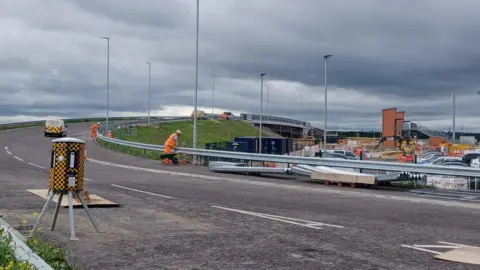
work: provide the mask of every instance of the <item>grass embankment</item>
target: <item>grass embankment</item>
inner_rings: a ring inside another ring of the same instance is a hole
[[[163,145],[168,137],[178,129],[183,132],[177,144],[178,147],[193,147],[193,120],[180,122],[164,123],[149,127],[145,126],[139,126],[131,127],[115,131],[112,135],[116,138],[123,140],[159,145]],[[252,136],[258,136],[258,129],[247,122],[241,121],[198,120],[197,124],[198,144],[198,148],[204,148],[206,143],[233,141],[235,137]],[[130,148],[117,145],[112,145],[99,141],[101,145],[123,152],[134,155],[143,156],[153,159],[159,159],[159,152]],[[268,135],[262,134],[266,137]]]
[[[140,126],[136,127],[137,131],[136,133],[122,133],[116,134],[120,139],[151,144],[163,145],[168,137],[177,130],[181,130],[182,134],[177,143],[177,146],[182,147],[193,147],[193,121],[181,121],[183,122],[162,123],[154,127]],[[198,148],[204,148],[206,143],[229,141],[233,141],[235,137],[250,136],[258,136],[258,129],[246,122],[240,121],[201,120],[197,122]]]

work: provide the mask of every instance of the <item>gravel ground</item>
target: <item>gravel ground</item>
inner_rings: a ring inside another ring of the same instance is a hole
[[[477,236],[480,232],[480,209],[458,203],[431,203],[416,199],[401,191],[358,189],[328,187],[290,178],[280,179],[212,174],[203,169],[190,166],[164,167],[157,162],[128,156],[103,149],[89,142],[88,153],[90,159],[158,170],[173,170],[215,176],[223,176],[223,180],[168,175],[152,171],[115,167],[92,162],[86,163],[87,188],[90,192],[121,204],[120,208],[91,208],[103,233],[96,233],[81,209],[75,210],[78,241],[69,241],[67,209],[61,209],[56,231],[48,231],[52,216],[51,212],[46,218],[40,236],[66,248],[70,261],[86,269],[480,269],[476,266],[437,260],[429,253],[401,247],[402,244],[435,244],[442,241],[480,246]],[[36,220],[32,213],[41,211],[45,200],[24,190],[31,188],[48,188],[48,171],[28,164],[48,167],[49,139],[42,136],[40,127],[0,133],[0,140],[7,145],[11,155],[4,151],[0,151],[0,214],[13,225],[19,227],[23,218],[31,224]],[[86,135],[79,133],[88,129],[88,124],[69,125],[70,133],[80,137]]]

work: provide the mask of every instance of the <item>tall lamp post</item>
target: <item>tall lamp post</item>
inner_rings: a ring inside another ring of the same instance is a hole
[[[262,131],[263,113],[263,85],[264,87],[263,81],[263,77],[267,74],[263,73],[260,75],[261,79],[261,93],[260,106],[260,116],[259,133],[259,153],[262,153]]]
[[[144,62],[149,65],[149,69],[148,84],[148,113],[147,124],[150,125],[150,115],[151,107],[150,109],[151,103],[151,62]]]
[[[324,55],[323,58],[325,61],[325,91],[324,96],[325,94],[324,101],[324,154],[326,153],[327,137],[327,68],[328,66],[327,65],[328,59],[332,57],[332,55],[328,54],[330,55]]]
[[[193,134],[193,148],[196,149],[197,147],[197,113],[198,93],[198,57],[199,37],[199,0],[197,0],[196,3],[196,73],[195,88],[195,92],[194,113]]]
[[[269,85],[266,84],[265,86],[267,91],[266,95],[267,109],[269,109],[269,93],[270,91],[269,92],[269,88],[270,90]]]
[[[215,75],[212,75],[212,121],[214,118],[214,114],[215,98]]]
[[[103,39],[107,40],[107,88],[106,107],[106,118],[105,133],[107,133],[109,129],[109,48],[110,38],[108,37],[100,37]]]

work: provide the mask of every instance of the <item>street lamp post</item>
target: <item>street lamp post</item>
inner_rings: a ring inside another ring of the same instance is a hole
[[[144,62],[149,65],[149,69],[148,86],[148,113],[147,124],[150,125],[150,115],[151,107],[150,109],[151,103],[151,62]]]
[[[199,0],[197,0],[196,3],[196,70],[195,91],[194,112],[193,134],[193,148],[196,149],[197,147],[197,113],[198,93],[198,57],[199,37]]]
[[[265,86],[267,90],[266,99],[267,105],[267,109],[269,109],[269,88],[270,90],[269,85],[265,85]]]
[[[212,75],[212,121],[214,118],[214,114],[215,98],[215,75]]]
[[[300,107],[302,110],[303,106],[303,98],[301,94],[299,95],[300,97]]]
[[[325,61],[325,80],[324,107],[324,153],[326,153],[327,135],[327,66],[328,59],[332,57],[332,55],[326,55],[322,57]]]
[[[263,85],[264,87],[263,81],[263,77],[267,74],[263,73],[260,75],[261,79],[261,93],[260,106],[260,115],[259,132],[259,153],[262,153],[262,131],[263,113]]]
[[[109,129],[109,48],[110,38],[108,37],[101,37],[102,39],[106,39],[107,41],[107,88],[106,107],[106,118],[105,133],[107,133]]]

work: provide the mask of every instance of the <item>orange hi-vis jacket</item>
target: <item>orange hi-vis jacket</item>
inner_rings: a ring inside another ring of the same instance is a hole
[[[172,133],[166,141],[164,145],[164,152],[166,153],[170,153],[173,148],[175,148],[177,141],[178,137],[176,133]]]
[[[96,129],[98,129],[99,125],[96,123],[92,125],[90,129],[91,129],[90,136],[91,137],[96,137]]]

